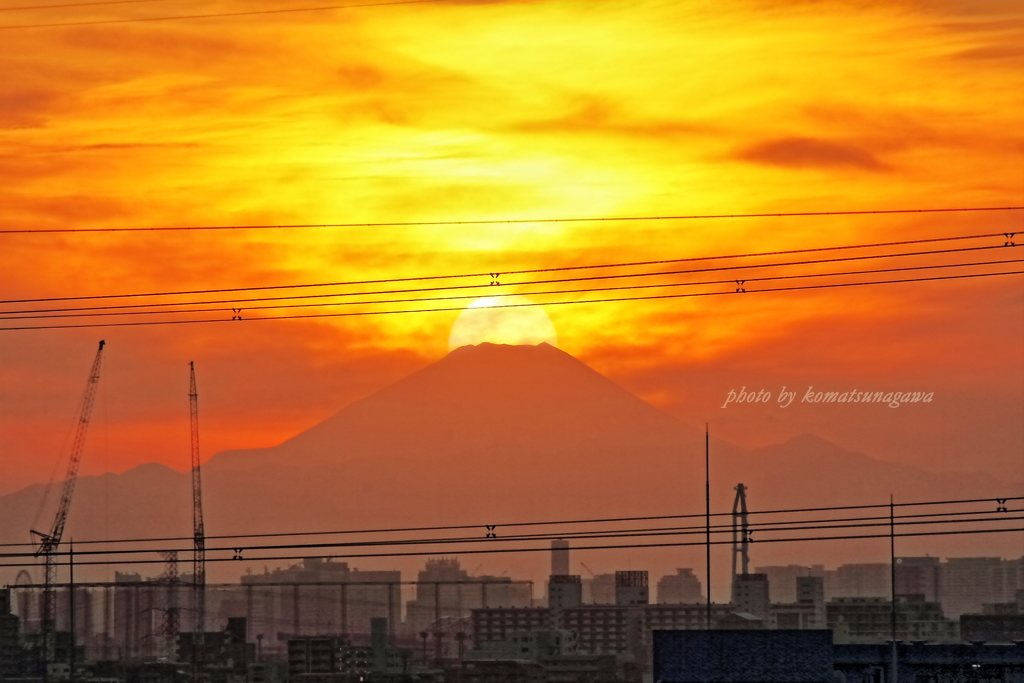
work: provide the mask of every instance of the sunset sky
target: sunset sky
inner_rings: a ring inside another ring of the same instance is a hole
[[[359,399],[445,356],[457,312],[477,296],[531,293],[519,283],[541,275],[466,278],[480,288],[442,293],[472,297],[420,305],[440,312],[256,321],[296,309],[247,312],[233,323],[229,304],[197,317],[225,322],[124,327],[18,330],[10,327],[125,321],[122,317],[12,320],[8,312],[42,307],[17,300],[426,277],[748,253],[984,234],[996,237],[891,250],[1001,247],[959,254],[834,264],[833,270],[1016,259],[969,272],[1020,271],[1024,247],[1003,247],[1005,232],[1024,245],[1024,210],[883,215],[457,224],[479,221],[1024,206],[1024,6],[1016,0],[562,2],[442,1],[313,11],[309,0],[154,0],[23,10],[41,0],[3,0],[0,13],[0,231],[383,222],[393,225],[256,230],[0,234],[0,495],[49,479],[74,416],[98,339],[109,343],[82,474],[117,472],[154,460],[184,471],[188,466],[188,362],[198,369],[204,453],[277,444]],[[850,449],[935,471],[979,470],[1024,483],[1024,274],[943,281],[784,292],[736,294],[611,303],[551,304],[599,297],[594,294],[534,295],[554,324],[559,347],[676,417],[743,447],[756,447],[812,432]],[[933,391],[933,403],[902,406],[721,406],[730,389],[781,389]],[[681,292],[675,288],[600,294],[604,298]],[[640,284],[634,279],[582,283],[589,287]],[[418,306],[405,303],[345,310],[404,310]],[[728,272],[692,275],[694,281],[732,279]],[[718,283],[694,291],[734,292],[735,286]],[[268,10],[275,13],[173,19]]]

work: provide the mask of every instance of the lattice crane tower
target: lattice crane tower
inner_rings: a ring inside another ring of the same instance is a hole
[[[196,683],[203,683],[205,679],[205,538],[202,504],[197,393],[194,362],[190,362],[190,417],[194,536],[193,581],[196,621],[193,637],[192,649],[193,659],[193,678]]]
[[[31,530],[41,541],[34,555],[44,557],[44,593],[42,626],[43,636],[45,665],[52,661],[54,650],[54,634],[56,623],[56,606],[53,586],[56,582],[56,568],[54,556],[60,543],[67,519],[83,452],[92,410],[99,381],[102,358],[105,341],[101,340],[89,374],[78,414],[76,429],[70,453],[68,470],[63,484],[62,493],[54,520],[48,533]]]

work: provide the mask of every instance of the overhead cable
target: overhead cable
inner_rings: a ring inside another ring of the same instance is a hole
[[[207,540],[216,540],[308,536],[401,533],[479,529],[485,527],[483,523],[453,525],[309,531],[246,534],[214,535],[205,536]],[[504,528],[548,526],[564,526],[640,522],[705,518],[708,513],[691,513],[668,515],[617,517],[501,522],[495,525]],[[914,508],[985,503],[996,503],[998,513],[1010,502],[1024,500],[1024,496],[1010,496],[1001,498],[976,498],[902,502],[893,504],[894,508]],[[831,512],[878,509],[890,509],[890,503],[755,510],[748,513],[752,517],[767,515],[799,514],[811,512]],[[191,541],[193,536],[76,540],[79,545],[96,544]],[[897,515],[898,519],[957,515],[962,514],[978,514],[978,510],[954,513],[944,512]],[[731,512],[710,513],[710,517],[733,517]],[[0,547],[12,547],[33,545],[28,543],[7,543]],[[856,519],[889,519],[889,515]],[[766,525],[775,522],[759,522]]]
[[[884,242],[746,253],[625,262],[619,262],[525,269],[501,269],[497,271],[370,279],[360,280],[209,289],[149,292],[1,300],[0,304],[31,303],[129,298],[176,296],[253,291],[370,285],[467,278],[484,278],[496,275],[507,276],[598,269],[625,268],[695,262],[737,259],[888,247],[932,243],[1005,237],[1002,233],[987,233]]]
[[[0,25],[1,30],[51,28],[124,24],[144,22],[156,22],[182,20],[225,18],[248,16],[312,12],[346,9],[357,9],[446,2],[449,0],[391,0],[383,2],[364,4],[349,4],[263,10],[254,10],[220,13],[144,17],[67,22],[11,25]]]
[[[1024,270],[1009,270],[999,272],[850,282],[740,290],[648,295],[631,297],[613,297],[590,299],[497,304],[486,307],[493,309],[607,303],[621,303],[728,295],[732,296],[750,293],[790,292],[794,291],[880,285],[931,282],[1024,274]],[[32,325],[0,327],[0,332],[51,329],[63,329],[165,325],[222,323],[331,318],[362,317],[367,316],[446,312],[460,312],[466,309],[461,306],[443,307],[322,313],[308,313],[257,317],[247,316],[174,320],[160,320],[125,322],[79,323],[60,325]]]
[[[227,304],[243,304],[287,300],[307,300],[307,303],[299,303],[246,306],[245,311],[366,305],[387,305],[443,301],[454,301],[480,298],[479,294],[394,299],[327,301],[321,299],[407,292],[447,291],[479,288],[494,289],[489,285],[466,285],[447,288],[443,287],[412,290],[392,290],[392,292],[332,293],[303,296],[272,297],[214,301],[182,302],[29,310],[0,310],[0,320],[57,319],[110,316],[163,315],[220,312],[227,310],[215,306]],[[1024,263],[1024,258],[1007,260],[926,265],[860,270],[757,277],[746,277],[742,282],[747,283],[875,274]],[[524,296],[541,296],[715,285],[733,285],[736,279],[688,282],[673,282],[539,291],[491,292],[486,296],[493,299]],[[638,273],[580,278],[568,278],[540,281],[507,283],[507,286],[523,287],[542,284],[643,277],[654,277],[712,271],[767,267],[781,267],[793,264],[760,264],[755,266],[741,266],[681,271]],[[904,254],[876,256],[834,260],[855,260],[865,258],[887,258]],[[170,308],[191,305],[205,308]],[[154,309],[152,310],[122,310],[129,309]],[[307,299],[319,299],[312,302]],[[804,262],[819,263],[823,261]]]

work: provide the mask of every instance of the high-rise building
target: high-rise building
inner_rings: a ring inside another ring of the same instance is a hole
[[[616,571],[615,576],[615,604],[620,606],[641,605],[649,605],[648,571]]]
[[[676,574],[663,576],[657,583],[656,603],[661,604],[691,604],[704,602],[701,583],[691,568],[678,568]]]
[[[806,576],[796,578],[796,584],[797,604],[813,605],[813,622],[807,626],[811,628],[826,628],[826,612],[824,590],[824,579],[820,576]]]
[[[769,584],[768,577],[764,574],[740,574],[735,577],[733,584],[733,594],[732,603],[738,612],[746,613],[767,621],[769,617],[770,604],[769,595]]]
[[[939,598],[939,586],[940,560],[936,557],[924,556],[926,557],[901,557],[896,559],[895,571],[896,595],[901,596],[922,595],[927,602],[937,602]]]
[[[559,576],[570,575],[569,541],[557,539],[551,541],[551,576]]]
[[[386,618],[390,625],[399,622],[401,611],[401,573],[397,571],[365,571],[350,567],[348,563],[313,557],[305,559],[299,564],[259,574],[248,574],[241,577],[242,590],[229,592],[219,607],[217,598],[208,591],[208,612],[213,619],[245,614],[251,618],[250,627],[256,632],[274,634],[311,635],[336,633],[345,634],[369,634],[372,618]],[[277,648],[277,641],[271,641],[270,648]]]
[[[956,618],[965,613],[981,613],[983,604],[1008,603],[1014,601],[1016,591],[1024,588],[1024,558],[1009,560],[993,557],[978,557],[974,558],[949,558],[939,567],[939,600],[947,617]]]
[[[548,587],[548,607],[555,609],[577,607],[582,604],[582,583],[580,575],[553,575],[549,578]]]
[[[780,565],[778,566],[759,566],[754,569],[755,573],[761,573],[767,575],[770,587],[770,599],[772,603],[793,603],[797,601],[795,590],[797,577],[815,576],[824,577],[825,570],[823,565],[806,566],[802,565]]]
[[[427,559],[425,568],[418,573],[415,599],[407,602],[406,627],[417,632],[429,628],[439,628],[442,622],[461,619],[468,619],[471,611],[483,607],[526,607],[530,605],[532,587],[528,582],[514,581],[508,577],[482,576],[470,576],[455,558]]]
[[[891,591],[891,576],[889,563],[866,563],[864,564],[847,564],[841,565],[836,569],[825,572],[825,594],[827,599],[842,597],[870,597],[889,598]]]
[[[589,582],[589,604],[615,604],[615,574],[596,574]]]

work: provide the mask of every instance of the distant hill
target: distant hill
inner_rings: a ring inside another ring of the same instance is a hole
[[[274,447],[217,453],[203,467],[206,526],[208,535],[453,524],[498,524],[516,521],[700,513],[704,507],[704,433],[653,407],[554,346],[481,345],[458,348],[438,362],[342,410],[316,426]],[[987,475],[935,474],[853,453],[810,434],[748,452],[712,438],[713,507],[720,512],[731,509],[733,488],[739,480],[748,486],[751,510],[887,502],[890,492],[900,501],[989,497],[1022,491],[1021,483],[1001,482]],[[191,536],[191,503],[188,476],[151,463],[120,474],[81,478],[65,536],[80,539]],[[36,486],[0,498],[0,541],[24,543],[43,488]],[[1001,543],[991,536],[966,542],[961,538],[928,540],[933,553],[965,547],[996,555]],[[758,564],[780,561],[782,547],[758,546]],[[216,575],[237,576],[241,564],[210,569]],[[880,545],[874,540],[842,547],[851,552]],[[832,544],[822,562],[845,552]],[[38,524],[48,526],[53,504]],[[14,581],[10,568],[0,578]],[[142,573],[160,573],[155,565]]]

